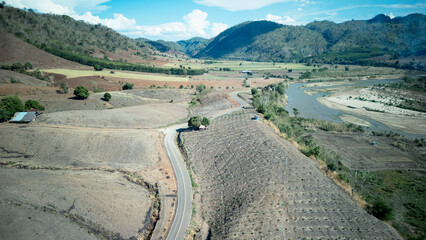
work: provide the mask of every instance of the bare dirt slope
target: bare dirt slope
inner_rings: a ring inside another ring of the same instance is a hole
[[[280,138],[267,126],[260,121],[249,120],[255,113],[249,110],[244,110],[229,116],[225,116],[213,121],[208,130],[202,131],[182,132],[181,138],[189,156],[189,161],[200,183],[201,213],[209,225],[209,231],[199,233],[198,238],[225,239],[282,239],[284,235],[286,239],[401,239],[395,230],[367,213],[353,202],[348,195],[320,172],[313,160],[303,155],[290,143]]]
[[[374,136],[368,133],[335,133],[322,131],[318,131],[312,134],[329,152],[340,153],[343,164],[351,169],[372,171],[393,169],[416,170],[422,170],[426,169],[426,164],[425,160],[426,152],[426,148],[414,146],[413,142],[397,138],[391,138],[384,136]],[[404,147],[397,148],[397,143]]]
[[[89,68],[83,65],[60,58],[50,54],[31,45],[7,33],[0,31],[0,64],[5,64],[10,65],[17,62],[25,63],[26,62],[31,62],[35,68],[67,68],[76,69]]]
[[[11,71],[0,69],[0,83],[13,83],[13,81],[17,81],[18,82],[14,84],[22,84],[30,86],[40,87],[44,87],[48,84],[44,81],[37,79],[37,78],[26,75]]]
[[[71,239],[89,239],[93,237],[104,239],[150,238],[155,239],[165,238],[172,221],[176,190],[176,185],[172,167],[164,150],[164,137],[160,130],[150,128],[169,124],[188,114],[183,104],[162,103],[158,104],[110,110],[63,112],[44,114],[45,122],[39,119],[27,125],[18,125],[6,123],[0,124],[0,189],[2,193],[0,200],[0,209],[11,208],[1,214],[11,221],[0,221],[0,229],[5,229],[2,239],[13,239],[20,226],[15,224],[22,221],[28,229],[19,233],[19,239],[32,238],[35,231],[42,238],[64,239],[70,236]],[[46,223],[56,222],[51,225],[62,229],[50,234],[50,227]],[[62,238],[61,234],[69,234]],[[82,228],[83,232],[75,230]]]
[[[172,104],[165,103],[161,104],[150,104],[125,108],[94,111],[89,110],[85,111],[68,111],[52,113],[41,116],[40,122],[49,124],[60,125],[67,125],[83,127],[106,128],[152,128],[166,125],[187,116],[186,104]]]
[[[40,220],[58,218],[57,216],[78,216],[85,219],[84,224],[76,219],[70,222],[77,222],[89,229],[105,230],[104,236],[113,236],[118,233],[125,238],[136,236],[139,230],[147,224],[145,219],[149,209],[149,191],[143,187],[130,182],[119,173],[114,173],[103,171],[95,171],[43,170],[7,169],[2,168],[0,172],[1,179],[0,188],[2,192],[0,199],[0,206],[13,206],[12,211],[21,211],[16,209],[17,204],[22,208],[32,208],[38,212],[47,211],[51,212],[51,216],[38,216]],[[31,221],[26,227],[38,233],[38,221]],[[11,228],[7,232],[13,233],[19,232],[18,225],[11,224]],[[22,219],[12,213],[8,221],[14,221]],[[26,216],[30,219],[40,214],[28,212]]]
[[[200,104],[196,106],[193,110],[193,114],[196,115],[208,116],[212,116],[224,110],[234,107],[238,106],[238,103],[230,97],[229,92],[212,92],[202,97],[204,98],[201,98]]]

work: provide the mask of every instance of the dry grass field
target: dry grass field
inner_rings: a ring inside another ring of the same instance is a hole
[[[164,149],[164,134],[157,128],[187,117],[186,103],[168,103],[162,96],[185,100],[185,94],[166,94],[159,89],[157,99],[146,97],[143,92],[138,91],[123,93],[136,99],[145,99],[149,104],[105,110],[80,110],[46,113],[29,125],[17,125],[6,123],[0,124],[0,155],[1,159],[0,176],[2,196],[0,198],[0,208],[9,210],[1,211],[1,217],[8,220],[0,223],[1,239],[12,239],[18,231],[21,239],[31,238],[36,234],[42,238],[67,239],[86,239],[97,238],[106,239],[129,238],[156,239],[165,238],[174,213],[176,184],[172,167]],[[76,102],[87,102],[91,99],[82,101],[66,99],[72,105]],[[19,231],[20,226],[18,222],[24,222],[25,231]],[[50,227],[57,227],[61,229],[51,234]],[[119,99],[120,92],[112,96]],[[44,222],[53,223],[47,226]],[[147,96],[153,95],[147,91]]]
[[[211,126],[205,131],[191,131],[181,133],[181,140],[188,156],[188,163],[199,186],[196,190],[199,195],[195,208],[200,232],[195,234],[197,239],[209,238],[214,239],[280,239],[284,237],[288,239],[401,239],[397,232],[356,205],[344,191],[321,173],[313,160],[305,156],[289,142],[278,137],[274,131],[260,121],[250,120],[255,112],[251,110],[244,110],[212,121]],[[201,219],[205,219],[204,224]]]

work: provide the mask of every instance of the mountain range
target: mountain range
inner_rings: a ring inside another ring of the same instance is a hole
[[[329,21],[316,21],[303,26],[290,26],[268,21],[257,21],[245,22],[227,29],[212,39],[208,39],[197,37],[176,42],[156,41],[142,38],[132,39],[121,35],[109,28],[99,25],[93,25],[64,16],[47,14],[38,14],[31,10],[23,10],[10,7],[0,8],[0,25],[1,29],[41,49],[50,49],[51,53],[55,54],[54,49],[82,54],[100,58],[117,51],[131,52],[131,55],[145,56],[146,64],[157,58],[153,56],[164,53],[174,57],[178,53],[197,58],[287,62],[311,62],[368,64],[372,61],[393,61],[406,56],[426,54],[426,16],[418,13],[400,17],[391,18],[385,15],[381,14],[369,20],[354,20],[341,23],[336,23]]]

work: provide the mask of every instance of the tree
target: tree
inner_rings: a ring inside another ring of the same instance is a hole
[[[38,110],[43,111],[45,110],[45,107],[39,104],[39,102],[35,100],[27,100],[25,103],[25,108],[26,110],[31,109],[33,108]]]
[[[68,89],[69,91],[68,84],[64,82],[62,82],[61,85],[60,89],[61,89],[64,94],[68,94]]]
[[[193,127],[195,129],[200,129],[198,128],[202,125],[206,126],[210,125],[210,120],[208,118],[197,115],[198,116],[191,117],[188,122],[188,126],[191,127]]]
[[[108,101],[112,98],[112,95],[111,94],[107,92],[108,93],[105,93],[103,97],[105,101],[109,102]]]
[[[84,87],[83,86],[79,86],[75,88],[74,93],[78,99],[87,99],[89,96],[90,95],[88,90]]]
[[[180,85],[179,88],[182,89],[185,87],[182,85]]]
[[[11,118],[12,118],[15,112],[20,112],[25,111],[24,105],[22,101],[18,96],[14,95],[8,95],[1,99],[0,104],[0,121],[3,122],[3,121],[7,121]]]
[[[296,116],[300,113],[299,112],[297,108],[293,108],[293,112],[296,117],[298,117]]]
[[[381,220],[389,220],[393,218],[393,210],[385,201],[381,200],[377,200],[367,207],[367,211],[373,215]]]
[[[25,66],[26,69],[33,69],[33,65],[29,62],[26,62],[24,66]]]
[[[201,122],[202,125],[206,126],[210,125],[210,119],[206,118],[208,117],[203,117],[203,118]]]
[[[102,71],[103,69],[103,67],[97,64],[95,64],[94,67],[95,71]]]
[[[133,83],[125,82],[127,83],[123,85],[122,88],[124,90],[129,90],[133,89],[134,85]]]
[[[251,88],[251,93],[254,97],[255,96],[259,95],[258,89],[254,88]]]

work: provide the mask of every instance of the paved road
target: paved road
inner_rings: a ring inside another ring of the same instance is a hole
[[[192,184],[187,170],[186,165],[175,141],[177,134],[179,130],[187,127],[187,124],[183,124],[179,125],[173,126],[166,130],[165,143],[166,150],[173,166],[177,181],[177,186],[178,190],[176,211],[172,226],[167,237],[167,240],[179,240],[184,239],[186,232],[191,220],[192,212]],[[211,118],[215,118],[239,110],[243,107],[247,107],[247,103],[242,99],[237,96],[237,91],[230,94],[241,106],[236,108],[229,109],[229,110]]]

